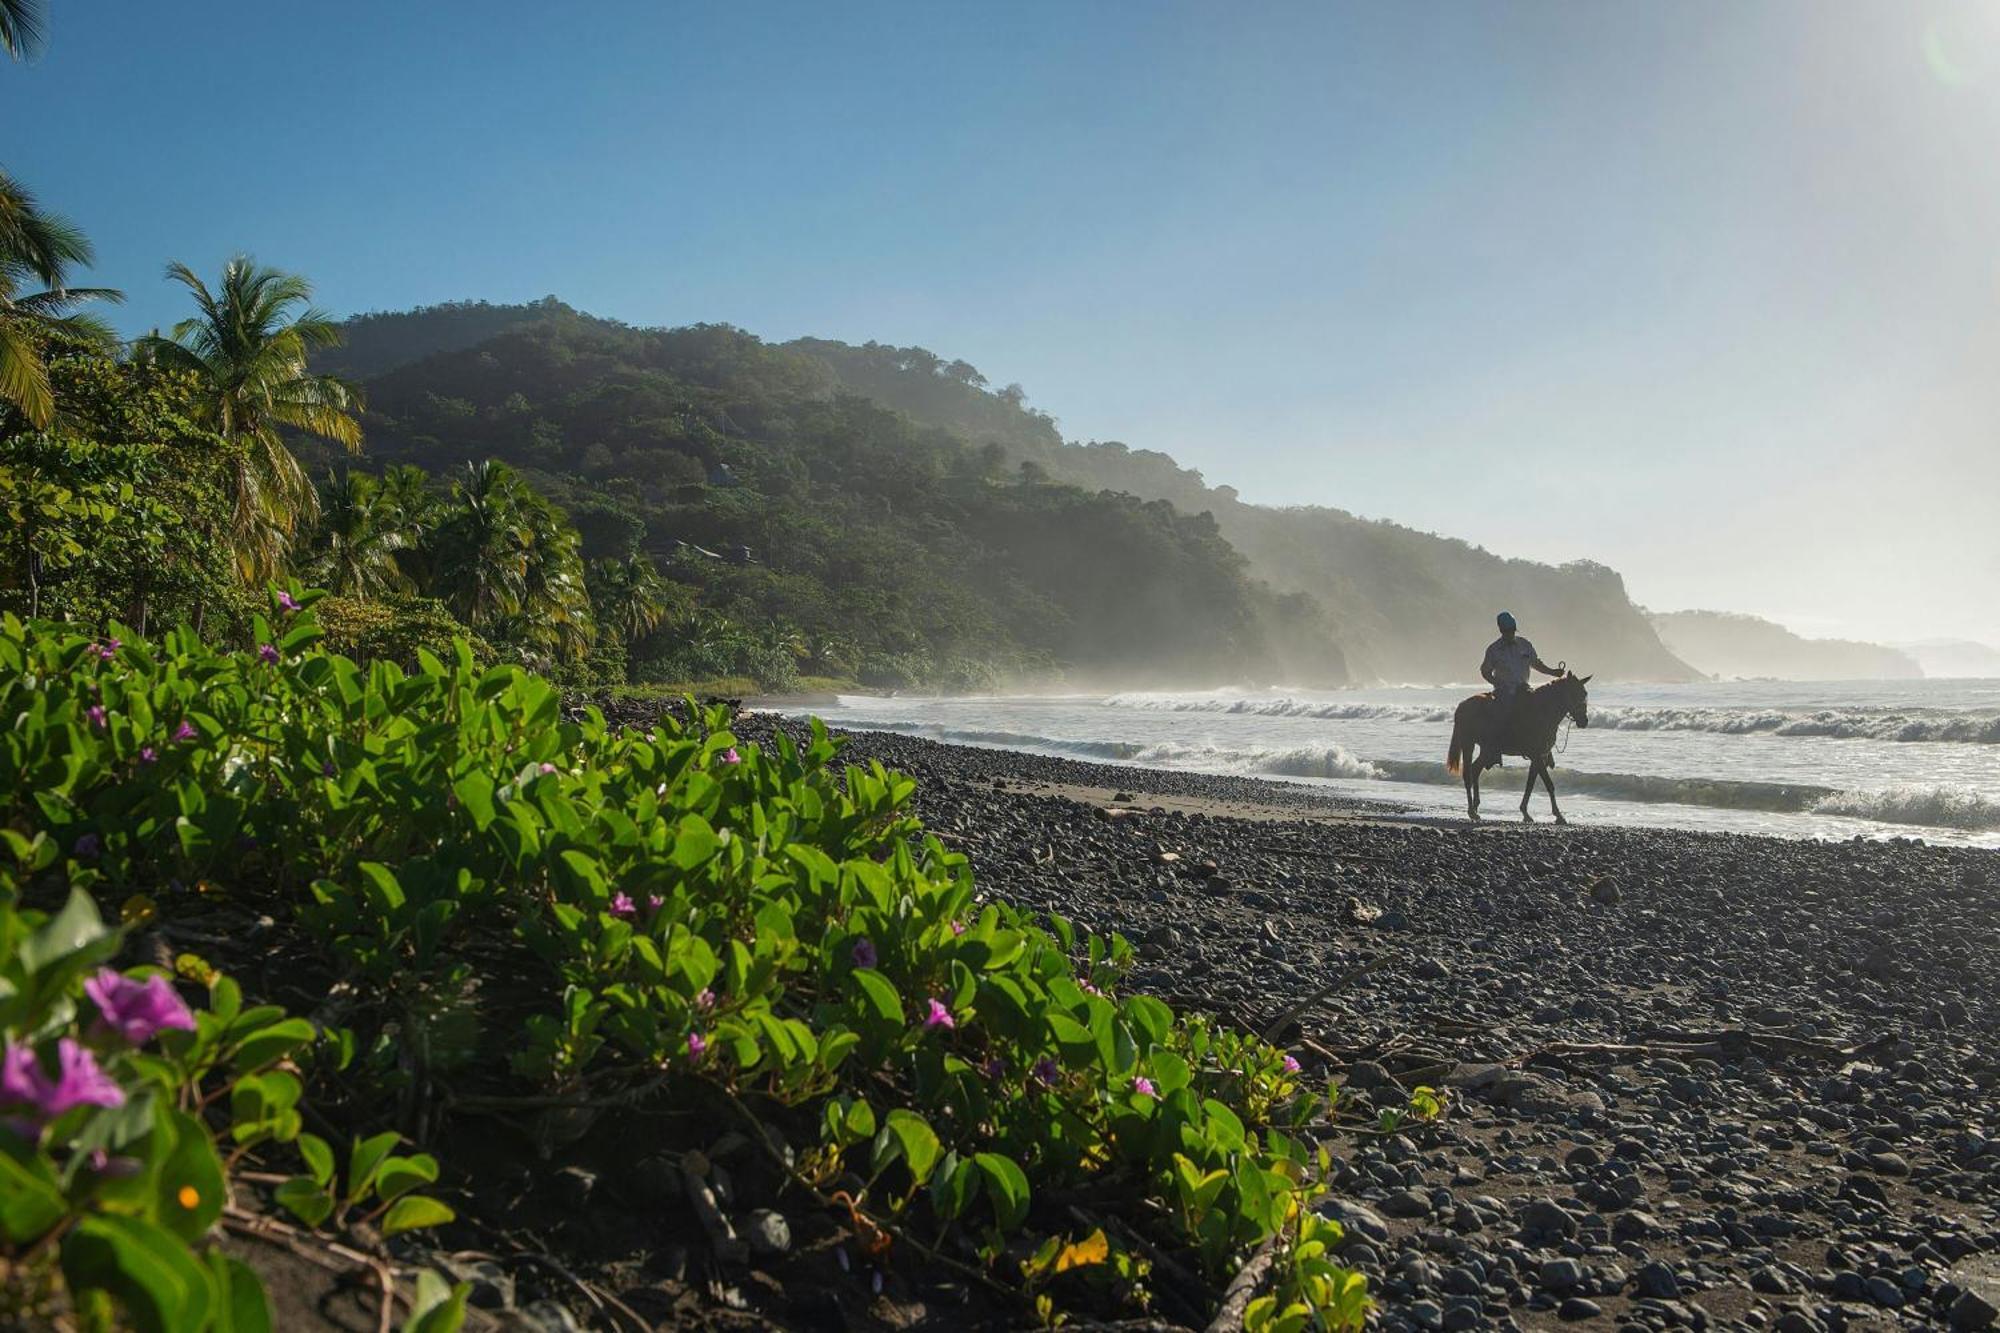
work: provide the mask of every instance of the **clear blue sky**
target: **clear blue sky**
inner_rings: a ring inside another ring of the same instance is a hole
[[[182,313],[159,270],[171,258],[210,272],[235,250],[308,274],[335,312],[548,295],[638,324],[728,321],[774,339],[803,334],[921,344],[1023,386],[1071,435],[1164,449],[1258,501],[1327,503],[1461,536],[1508,554],[1612,563],[1642,603],[1765,613],[1808,633],[2000,638],[2000,5],[1840,0],[1418,4],[803,4],[228,3],[50,0],[52,42],[35,65],[0,67],[0,161],[97,240],[98,279],[132,294],[121,319],[135,331]]]

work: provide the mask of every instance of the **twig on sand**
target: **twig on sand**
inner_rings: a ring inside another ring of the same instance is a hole
[[[1899,1040],[1891,1035],[1850,1047],[1781,1034],[1728,1029],[1712,1032],[1689,1032],[1663,1029],[1641,1034],[1641,1041],[1629,1043],[1551,1042],[1499,1063],[1516,1065],[1547,1056],[1607,1057],[1615,1060],[1678,1059],[1698,1058],[1722,1061],[1753,1055],[1768,1057],[1794,1057],[1825,1061],[1867,1060],[1894,1048]]]
[[[1301,1002],[1289,1007],[1263,1029],[1260,1035],[1265,1042],[1275,1042],[1279,1034],[1292,1022],[1308,1010],[1352,982],[1382,966],[1384,961],[1380,957],[1364,962],[1337,975],[1328,983]]]
[[[1273,1233],[1242,1266],[1226,1288],[1220,1305],[1205,1333],[1237,1333],[1243,1328],[1245,1311],[1272,1266],[1277,1233]]]

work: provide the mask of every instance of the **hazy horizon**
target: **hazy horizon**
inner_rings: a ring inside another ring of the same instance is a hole
[[[1604,8],[1536,3],[1478,10],[1297,6],[964,10],[750,5],[726,12],[606,3],[563,23],[519,6],[353,6],[336,26],[297,12],[221,3],[158,9],[58,0],[47,55],[0,80],[9,169],[95,240],[100,262],[87,279],[127,290],[120,326],[135,332],[179,317],[182,298],[159,277],[170,258],[209,272],[235,250],[305,273],[337,313],[545,295],[639,325],[729,321],[775,341],[801,335],[922,345],[1024,386],[1069,436],[1161,450],[1256,502],[1322,504],[1464,539],[1506,556],[1611,564],[1643,606],[1756,613],[1812,638],[2000,640],[2000,379],[2000,163],[2000,8],[1968,4],[1788,3]],[[256,72],[269,102],[238,118],[203,79],[221,70]]]

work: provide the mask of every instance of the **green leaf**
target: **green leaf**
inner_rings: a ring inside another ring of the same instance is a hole
[[[873,1013],[891,1026],[902,1027],[904,1020],[904,1012],[898,995],[893,985],[877,971],[867,968],[858,968],[851,974],[856,984],[862,992],[866,1010]]]
[[[418,1154],[408,1157],[390,1157],[383,1164],[376,1179],[376,1191],[379,1198],[385,1201],[396,1199],[421,1186],[435,1183],[440,1169],[435,1158],[428,1154]]]
[[[886,1119],[886,1128],[899,1142],[915,1183],[920,1186],[927,1181],[940,1151],[940,1144],[936,1134],[922,1117],[902,1108],[889,1110]]]
[[[16,1245],[38,1239],[61,1219],[67,1208],[54,1176],[40,1157],[31,1155],[20,1161],[9,1151],[0,1148],[0,1234]],[[12,1142],[11,1137],[0,1131],[0,1140]]]
[[[213,1248],[209,1254],[209,1266],[219,1299],[212,1333],[271,1333],[271,1322],[268,1301],[259,1275],[246,1264]]]
[[[332,1195],[309,1177],[299,1176],[288,1180],[276,1187],[274,1197],[278,1203],[299,1218],[310,1228],[318,1228],[334,1211],[335,1201]]]
[[[418,1271],[417,1292],[412,1315],[402,1326],[402,1333],[458,1333],[465,1319],[467,1300],[471,1290],[470,1283],[458,1283],[447,1289],[443,1280],[429,1269]]]
[[[401,1141],[400,1135],[393,1131],[386,1131],[366,1140],[356,1140],[350,1154],[346,1198],[347,1203],[355,1203],[367,1195],[384,1160]]]
[[[162,1116],[174,1135],[174,1146],[159,1166],[156,1177],[157,1213],[160,1222],[183,1240],[191,1243],[206,1234],[221,1213],[226,1198],[222,1166],[205,1126],[187,1113],[169,1109]]]
[[[980,1152],[973,1158],[985,1178],[995,1213],[996,1223],[1002,1232],[1017,1229],[1027,1217],[1030,1201],[1029,1183],[1021,1169],[1010,1157],[990,1152]]]
[[[331,1185],[335,1172],[335,1158],[332,1148],[323,1139],[309,1133],[299,1135],[295,1141],[314,1181],[323,1187]]]
[[[267,1024],[241,1040],[231,1060],[232,1067],[243,1072],[259,1070],[291,1055],[311,1043],[315,1034],[311,1023],[306,1018],[294,1017]]]
[[[117,1301],[141,1333],[185,1333],[201,1329],[210,1317],[213,1291],[210,1277],[182,1242],[170,1232],[136,1217],[108,1214],[83,1217],[64,1239],[61,1248],[61,1267],[72,1292],[104,1291]]]
[[[20,944],[16,957],[19,966],[31,976],[54,961],[66,958],[113,934],[103,923],[93,898],[82,890],[73,888],[63,908]]]
[[[381,1231],[385,1238],[410,1230],[438,1226],[454,1220],[456,1214],[449,1206],[428,1196],[408,1195],[397,1200],[381,1221]]]

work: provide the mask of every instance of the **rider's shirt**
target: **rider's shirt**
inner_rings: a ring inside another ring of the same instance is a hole
[[[1534,646],[1523,636],[1517,634],[1510,640],[1503,636],[1492,643],[1486,651],[1482,671],[1491,670],[1497,688],[1505,692],[1511,692],[1525,687],[1530,679],[1530,669],[1537,656]]]

